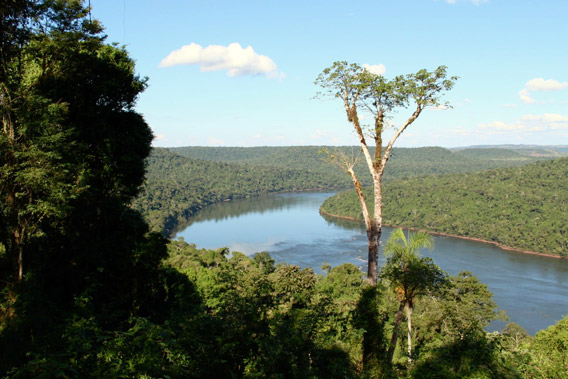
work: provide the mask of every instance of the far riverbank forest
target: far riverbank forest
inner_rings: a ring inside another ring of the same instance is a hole
[[[523,250],[559,256],[568,257],[568,161],[568,157],[511,168],[504,168],[465,174],[439,175],[392,181],[385,184],[384,212],[386,224],[480,239]],[[323,203],[320,209],[323,214],[349,218],[362,221],[360,206],[354,190],[337,194]],[[366,190],[370,199],[370,190]]]

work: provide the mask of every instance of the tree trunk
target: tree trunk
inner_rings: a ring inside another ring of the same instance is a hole
[[[13,258],[17,275],[17,281],[19,282],[23,279],[24,271],[24,259],[23,236],[23,232],[20,228],[16,228],[12,235],[10,246],[11,254]]]
[[[401,303],[395,317],[395,325],[393,331],[387,355],[388,362],[392,363],[392,361],[398,338],[400,325],[403,317],[404,303]]]
[[[21,281],[23,278],[23,248],[19,245],[17,246],[18,254],[18,281]]]
[[[14,142],[15,134],[14,125],[12,121],[11,114],[12,111],[10,93],[5,84],[1,82],[0,87],[0,93],[2,109],[2,118],[3,132],[8,138],[10,142]]]
[[[412,306],[411,304],[407,304],[406,307],[406,313],[408,329],[407,333],[408,353],[408,364],[412,364],[412,324],[411,319],[413,311]]]
[[[371,228],[367,230],[368,244],[368,265],[367,280],[371,285],[376,286],[378,279],[378,262],[379,244],[381,232],[381,228],[377,226],[376,220],[372,220]]]
[[[347,171],[350,175],[352,179],[358,198],[361,208],[367,231],[368,243],[368,265],[367,282],[373,286],[377,286],[378,276],[378,258],[379,244],[381,233],[381,223],[371,217],[370,213],[367,207],[365,198],[361,184],[352,168],[349,168]],[[376,217],[377,211],[375,210],[374,214]]]
[[[23,279],[24,271],[24,257],[23,248],[26,229],[18,218],[16,207],[16,196],[13,190],[7,190],[5,203],[9,211],[9,222],[13,227],[12,231],[9,234],[9,242],[7,246],[5,246],[7,253],[13,263],[14,271],[16,275],[17,281],[21,281]]]
[[[371,285],[376,285],[378,280],[378,271],[379,245],[382,232],[382,179],[380,175],[378,175],[376,171],[372,171],[374,190],[373,194],[374,202],[374,210],[371,225],[367,232],[369,245],[368,260],[368,268],[367,279]],[[375,170],[372,166],[370,170]]]

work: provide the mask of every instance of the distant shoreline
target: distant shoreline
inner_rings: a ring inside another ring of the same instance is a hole
[[[559,259],[568,259],[568,258],[558,255],[544,253],[527,250],[522,249],[504,245],[494,241],[490,241],[479,238],[463,236],[441,232],[432,231],[424,229],[409,227],[397,225],[383,224],[385,226],[395,228],[401,228],[409,230],[424,232],[431,234],[467,240],[491,244],[500,248],[504,250],[516,252],[526,254]],[[362,221],[353,217],[331,214],[320,209],[319,213],[326,216],[354,221],[362,224]]]

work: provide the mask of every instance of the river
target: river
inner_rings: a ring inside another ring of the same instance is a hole
[[[323,262],[335,266],[345,263],[353,263],[366,273],[367,241],[363,227],[356,222],[322,217],[319,213],[319,207],[332,193],[294,193],[263,196],[214,204],[201,211],[190,220],[188,226],[176,235],[201,248],[229,247],[231,251],[238,251],[248,254],[267,250],[277,263],[282,262],[312,268],[320,274]],[[510,322],[515,322],[532,334],[553,324],[568,314],[568,260],[531,255],[504,250],[490,244],[456,238],[434,235],[434,250],[422,251],[423,255],[431,257],[437,265],[453,276],[462,271],[470,271],[489,287],[501,309],[506,311]],[[489,330],[501,330],[505,322],[494,322]],[[387,240],[392,229],[384,228],[381,243]],[[382,256],[379,263],[385,263]]]

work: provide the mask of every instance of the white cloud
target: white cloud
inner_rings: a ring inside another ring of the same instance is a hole
[[[452,129],[451,128],[451,133],[455,135],[469,137],[473,135],[477,135],[480,134],[476,131],[473,131],[459,126]]]
[[[168,142],[168,138],[163,134],[156,134],[155,133],[154,138],[152,141],[152,145],[155,146],[158,144],[166,143]]]
[[[568,129],[568,116],[557,114],[553,114],[547,113],[542,115],[526,115],[522,116],[521,120],[534,124],[544,125],[551,130]]]
[[[522,102],[526,104],[535,104],[536,102],[530,95],[530,93],[528,89],[521,89],[523,90],[519,91],[519,96]]]
[[[278,73],[278,68],[272,59],[266,56],[257,54],[251,46],[244,48],[238,43],[232,43],[228,46],[214,45],[210,45],[204,48],[196,43],[192,43],[172,52],[160,62],[159,67],[168,67],[178,65],[198,65],[203,72],[214,71],[227,70],[230,77],[248,75],[265,74],[268,78],[285,77],[284,73]]]
[[[375,65],[363,64],[363,68],[369,72],[378,75],[383,75],[386,71],[386,67],[382,64]]]
[[[324,130],[316,129],[315,134],[314,132],[311,136],[312,139],[318,139],[322,137],[326,137],[329,136],[329,131]]]
[[[440,111],[447,110],[453,108],[449,105],[440,104],[432,108],[431,109],[435,111]]]
[[[568,87],[568,82],[561,82],[551,79],[535,78],[528,81],[525,85],[526,89],[533,91],[555,91],[563,89]]]
[[[496,121],[489,123],[480,125],[481,128],[486,130],[493,134],[499,134],[509,132],[547,132],[563,130],[568,130],[568,117],[560,114],[552,114],[549,113],[541,115],[534,115],[530,114],[524,115],[518,120],[512,123],[505,123],[500,121]]]
[[[495,121],[485,124],[481,124],[480,127],[484,129],[488,129],[500,131],[509,131],[519,128],[514,124],[507,124],[503,122],[499,121]]]
[[[483,3],[488,2],[488,0],[464,0],[464,2],[469,2],[477,6]],[[445,0],[446,3],[450,4],[454,4],[458,1],[456,0]]]
[[[542,101],[538,102],[533,99],[530,92],[541,92],[558,91],[568,87],[568,82],[560,82],[553,79],[534,78],[525,83],[525,88],[519,91],[519,96],[522,102],[526,104],[546,103],[551,101]]]
[[[527,120],[538,121],[550,123],[563,122],[568,122],[568,116],[566,116],[558,114],[554,114],[546,113],[547,114],[539,115],[532,115],[530,114],[522,116],[522,119]]]

